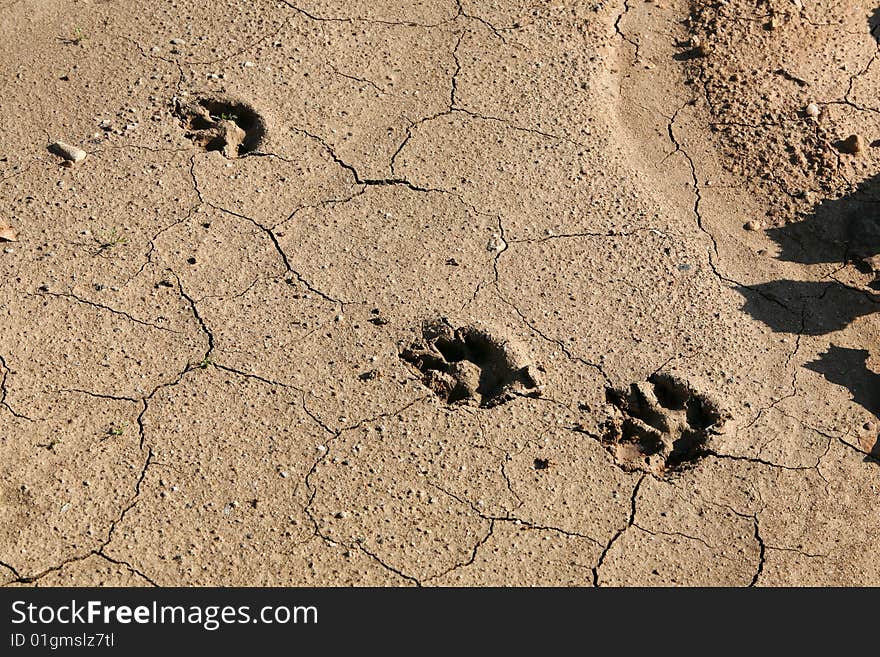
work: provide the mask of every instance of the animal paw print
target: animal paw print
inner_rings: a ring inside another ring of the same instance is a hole
[[[421,373],[422,382],[448,404],[468,404],[490,407],[506,402],[518,395],[536,396],[540,393],[534,368],[521,365],[507,342],[499,341],[481,328],[471,327],[454,328],[444,319],[423,325],[421,338],[401,349],[399,357]]]
[[[715,402],[694,391],[688,383],[671,374],[654,374],[645,382],[632,383],[627,389],[606,388],[606,398],[612,408],[611,418],[604,423],[601,440],[620,466],[627,470],[638,470],[659,474],[679,469],[697,461],[707,453],[707,443],[711,435],[718,432],[729,417]]]
[[[262,118],[249,104],[222,98],[199,97],[189,100],[175,99],[175,113],[187,130],[186,137],[207,150],[221,151],[225,157],[232,159],[257,149],[265,135],[265,124]]]

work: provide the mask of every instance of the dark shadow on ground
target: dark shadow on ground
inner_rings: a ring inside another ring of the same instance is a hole
[[[868,18],[868,22],[871,33],[875,40],[880,44],[880,8],[874,10]]]
[[[852,289],[835,282],[778,280],[749,286],[740,286],[736,288],[745,298],[744,311],[770,327],[773,331],[814,336],[822,335],[843,329],[857,318],[880,310],[880,294],[873,300],[867,293]]]
[[[867,368],[866,363],[870,353],[866,350],[839,347],[831,344],[827,352],[822,354],[814,361],[808,363],[803,367],[820,374],[830,382],[848,388],[853,396],[854,402],[859,404],[875,416],[880,418],[880,375]],[[870,460],[877,462],[880,457],[880,438],[876,438],[870,452]]]
[[[672,58],[676,61],[689,61],[706,57],[705,51],[699,48],[690,48],[688,50],[674,54]]]
[[[767,234],[780,246],[780,260],[810,264],[842,262],[858,260],[880,254],[880,174],[866,180],[852,193],[838,199],[826,200],[817,205],[812,213],[803,220],[783,227],[768,229]]]
[[[866,260],[880,254],[880,175],[875,175],[861,183],[855,191],[840,198],[821,201],[803,221],[766,231],[771,239],[780,246],[780,260],[810,265],[828,263],[853,264],[866,273],[877,266]],[[812,336],[820,336],[844,329],[856,319],[880,310],[880,293],[848,286],[836,281],[826,279],[822,281],[779,280],[736,288],[745,298],[743,310],[776,332]],[[868,349],[874,349],[877,345],[864,345],[866,350],[848,349],[832,345],[827,352],[804,367],[822,375],[831,383],[849,389],[854,401],[880,419],[880,375],[867,368]],[[871,15],[872,34],[880,38],[880,8]],[[880,441],[876,442],[869,458],[875,462],[880,455]],[[875,274],[875,290],[879,287],[880,275]]]
[[[880,375],[867,368],[866,363],[869,356],[868,350],[839,347],[832,344],[827,351],[819,356],[816,360],[804,365],[805,368],[823,375],[828,381],[848,388],[853,395],[854,401],[876,416],[880,417]]]

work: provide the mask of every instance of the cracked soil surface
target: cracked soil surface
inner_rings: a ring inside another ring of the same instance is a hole
[[[880,226],[880,8],[867,0],[435,0],[219,0],[135,1],[7,0],[1,4],[0,224],[12,226],[19,240],[0,243],[0,580],[4,585],[576,585],[880,585],[878,478]],[[58,139],[88,152],[74,165],[46,149]]]

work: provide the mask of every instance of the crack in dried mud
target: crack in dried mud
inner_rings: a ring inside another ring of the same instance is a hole
[[[511,486],[511,482],[503,471],[505,461],[502,461],[502,473],[507,483],[509,489],[521,503],[509,511],[503,516],[490,515],[483,512],[478,505],[469,500],[459,496],[435,482],[427,481],[429,485],[457,502],[470,508],[481,519],[490,523],[486,535],[476,543],[469,559],[464,562],[459,562],[441,573],[428,577],[424,581],[428,581],[439,578],[455,571],[473,564],[479,550],[493,535],[495,523],[500,522],[525,527],[530,530],[554,532],[563,536],[587,540],[599,547],[603,547],[602,543],[592,536],[554,526],[535,523],[513,515],[518,507],[522,505],[522,501]]]
[[[33,421],[30,417],[18,412],[11,407],[7,401],[8,391],[8,378],[11,372],[3,356],[0,354],[0,370],[2,370],[0,378],[0,407],[3,407],[15,417],[29,421]]]
[[[27,296],[36,297],[49,297],[66,299],[103,310],[124,318],[134,323],[154,329],[172,333],[180,333],[168,327],[162,326],[143,320],[139,319],[124,311],[116,309],[104,304],[79,297],[79,296],[69,292],[63,293],[42,290],[35,294],[31,293]]]
[[[595,370],[602,376],[606,384],[611,384],[611,379],[607,374],[601,364],[589,361],[579,356],[574,356],[562,340],[550,337],[544,333],[536,326],[528,318],[516,305],[505,297],[500,290],[496,280],[496,295],[501,301],[512,309],[527,328],[546,342],[557,345],[565,356],[571,361],[578,362]]]
[[[757,514],[754,517],[754,537],[759,547],[759,558],[755,573],[748,587],[753,587],[757,585],[764,568],[766,555],[766,546],[760,532],[759,522]]]
[[[596,564],[592,569],[592,584],[595,588],[600,586],[599,580],[600,570],[610,550],[614,544],[630,527],[634,526],[637,512],[637,497],[642,484],[649,475],[647,473],[643,473],[638,480],[633,489],[630,500],[630,513],[626,524],[615,533],[604,547],[598,559]]]
[[[633,63],[640,61],[640,45],[638,41],[635,41],[624,33],[621,27],[622,21],[631,10],[630,0],[624,0],[623,6],[624,6],[623,10],[616,18],[613,25],[615,32],[622,40],[634,47]]]
[[[50,574],[60,571],[67,565],[81,561],[93,556],[98,556],[110,562],[124,565],[132,572],[154,586],[156,586],[155,582],[147,576],[126,562],[116,560],[106,555],[104,551],[112,541],[114,531],[117,525],[122,522],[128,512],[137,504],[141,491],[141,486],[153,459],[153,453],[152,448],[148,448],[146,457],[138,478],[133,495],[128,502],[121,510],[116,518],[111,521],[106,536],[97,548],[92,549],[85,553],[66,558],[61,562],[32,575],[23,575],[9,565],[8,568],[14,572],[16,576],[14,583],[25,584],[33,584]]]
[[[633,523],[631,526],[652,536],[667,536],[683,538],[692,541],[697,542],[715,552],[718,551],[716,547],[708,543],[705,539],[687,534],[682,532],[676,532],[656,530],[651,530],[639,525],[638,523]],[[722,558],[729,559],[724,555],[718,555]]]
[[[325,300],[344,307],[348,303],[335,298],[312,285],[300,272],[293,268],[287,255],[281,246],[277,236],[272,228],[264,225],[251,217],[228,209],[205,200],[199,187],[197,177],[195,173],[195,155],[191,158],[190,173],[194,189],[201,203],[218,211],[249,222],[264,233],[269,238],[287,273],[293,275],[297,281],[313,293]],[[287,218],[292,218],[296,211]]]

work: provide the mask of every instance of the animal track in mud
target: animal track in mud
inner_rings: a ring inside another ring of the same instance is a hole
[[[601,440],[620,466],[627,470],[638,470],[659,474],[679,469],[693,463],[706,455],[708,438],[719,429],[729,417],[714,401],[694,391],[688,383],[675,376],[667,374],[654,374],[645,382],[632,383],[627,389],[606,388],[606,399],[613,408],[612,417],[603,424]]]
[[[221,151],[224,156],[231,159],[256,150],[264,139],[266,132],[265,122],[258,112],[249,104],[223,97],[213,97],[201,96],[191,99],[175,99],[174,112],[187,131],[186,137],[207,150]]]
[[[482,328],[470,327],[453,328],[445,319],[423,324],[421,338],[401,350],[400,357],[421,373],[423,383],[448,404],[468,404],[488,408],[504,403],[518,395],[538,396],[540,392],[533,366],[523,366],[508,343],[495,338]]]

